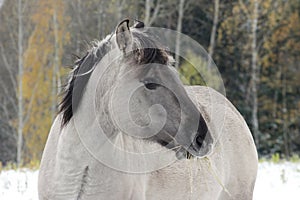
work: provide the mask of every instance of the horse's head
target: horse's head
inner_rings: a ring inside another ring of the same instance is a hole
[[[203,147],[208,147],[208,141],[204,138],[211,139],[206,123],[199,111],[188,95],[175,69],[172,65],[174,61],[172,57],[169,53],[158,41],[158,37],[145,28],[143,22],[137,22],[133,27],[129,27],[129,20],[124,20],[117,26],[116,31],[94,46],[84,57],[77,61],[66,89],[61,103],[60,110],[63,116],[62,121],[62,126],[66,126],[79,106],[83,95],[90,97],[92,88],[96,87],[96,91],[92,91],[96,95],[94,105],[91,102],[86,109],[92,109],[96,110],[98,122],[108,138],[116,138],[120,132],[146,141],[157,143],[165,147],[176,151],[177,158],[182,158],[191,154],[195,156],[202,156],[208,153],[209,148],[200,148]],[[89,80],[92,73],[93,80]],[[88,119],[93,122],[94,118]],[[96,76],[97,80],[92,82]],[[92,86],[85,86],[90,83]],[[77,116],[82,116],[79,112]]]
[[[114,70],[114,80],[110,85],[110,103],[111,107],[108,110],[113,122],[118,124],[122,131],[135,137],[142,138],[151,142],[155,142],[167,148],[176,150],[179,158],[189,153],[195,156],[202,156],[201,148],[208,131],[207,125],[196,106],[189,97],[177,73],[172,65],[173,60],[169,53],[159,44],[155,41],[155,36],[148,33],[142,22],[137,22],[133,27],[129,27],[129,20],[124,20],[117,26],[115,34],[112,35],[111,39],[118,52],[119,59],[109,67],[118,68]]]

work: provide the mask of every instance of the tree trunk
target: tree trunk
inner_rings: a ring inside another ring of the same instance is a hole
[[[184,8],[185,0],[178,0],[180,1],[179,4],[178,14],[177,27],[176,45],[175,48],[175,59],[176,63],[175,66],[177,70],[179,67],[180,59],[179,55],[180,51],[181,39],[182,23],[184,11]]]
[[[117,14],[116,12],[117,19],[117,23],[118,23],[122,20],[123,16],[123,10],[125,9],[124,7],[126,2],[124,1],[126,0],[117,0],[116,2]]]
[[[79,31],[77,33],[76,48],[76,53],[78,57],[80,54],[80,42],[82,38],[81,36],[82,32],[83,26],[80,25],[82,25],[82,21],[81,17],[82,13],[81,0],[78,0],[77,4],[78,8],[78,15],[77,13],[78,19],[78,25],[76,26],[79,26]]]
[[[145,5],[145,17],[144,22],[146,26],[151,26],[153,23],[157,18],[160,14],[161,6],[161,1],[159,0],[156,1],[156,6],[152,0],[146,0]],[[151,15],[151,9],[154,8],[154,11]]]
[[[212,29],[210,38],[210,42],[209,49],[208,48],[210,58],[212,58],[214,52],[215,42],[216,32],[218,23],[219,7],[219,0],[215,0],[214,3],[214,16]]]
[[[23,136],[23,87],[23,59],[23,27],[22,8],[23,10],[22,4],[22,0],[18,0],[18,129],[17,150],[17,165],[19,168],[22,162],[22,156]]]
[[[151,4],[151,0],[146,0],[145,5],[145,17],[144,22],[147,27],[149,25],[150,17]]]
[[[259,131],[258,112],[257,89],[258,79],[259,73],[257,58],[257,53],[258,55],[257,48],[257,33],[258,13],[258,1],[254,0],[253,10],[252,21],[252,27],[251,31],[252,41],[251,49],[252,53],[251,74],[252,98],[252,128],[257,148],[259,148]]]
[[[52,98],[51,111],[51,115],[52,123],[56,115],[57,99],[57,92],[59,81],[60,83],[59,77],[58,56],[59,47],[58,44],[58,30],[57,17],[56,8],[54,4],[53,22],[54,34],[54,59],[52,77],[52,93],[51,91]]]
[[[98,16],[99,14],[98,24],[97,22],[98,26],[98,30],[97,30],[99,33],[99,38],[101,41],[104,37],[104,23],[105,13],[103,9],[104,5],[103,1],[100,1]]]
[[[286,66],[281,66],[283,67],[282,74],[283,75],[282,80],[283,78],[282,85],[282,93],[283,105],[282,109],[283,117],[282,116],[283,122],[283,130],[284,148],[285,156],[288,157],[290,156],[289,145],[289,141],[288,126],[287,121],[288,123],[287,114],[288,116],[287,110],[286,93]]]

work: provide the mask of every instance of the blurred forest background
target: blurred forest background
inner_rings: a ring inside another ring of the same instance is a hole
[[[140,19],[150,26],[164,27],[182,32],[188,35],[197,41],[206,49],[217,65],[224,81],[227,96],[243,115],[252,131],[260,156],[266,156],[277,153],[283,157],[287,157],[300,153],[300,87],[300,0],[141,0],[0,0],[0,160],[4,165],[10,162],[21,164],[36,162],[40,159],[47,136],[53,119],[57,111],[59,98],[58,94],[68,72],[64,66],[72,65],[75,59],[73,55],[84,56],[89,42],[97,39],[101,40],[105,36],[113,31],[119,21],[126,17]],[[200,84],[199,75],[182,61],[178,67],[192,84]]]

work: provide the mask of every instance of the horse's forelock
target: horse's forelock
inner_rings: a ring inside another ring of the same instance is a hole
[[[161,44],[157,43],[154,38],[150,35],[144,32],[133,32],[134,43],[133,45],[135,50],[134,51],[135,57],[138,64],[156,63],[163,64],[167,64],[169,60],[169,54],[164,49]]]

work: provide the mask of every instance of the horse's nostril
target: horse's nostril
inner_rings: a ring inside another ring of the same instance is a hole
[[[203,135],[199,135],[196,137],[196,141],[197,145],[199,145],[201,147],[203,143],[204,139]]]

